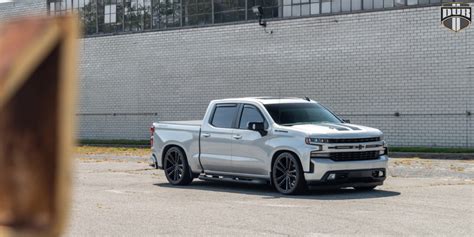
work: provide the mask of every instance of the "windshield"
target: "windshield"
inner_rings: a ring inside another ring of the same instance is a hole
[[[332,123],[342,123],[339,119],[324,107],[316,103],[286,103],[284,104],[269,104],[265,105],[265,107],[273,119],[277,124],[290,126],[298,124],[319,123],[327,122]]]

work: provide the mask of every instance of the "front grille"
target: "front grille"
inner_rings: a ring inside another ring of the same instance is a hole
[[[369,138],[353,138],[335,139],[321,139],[326,143],[354,143],[371,142],[381,141],[380,137],[371,137]]]
[[[330,153],[330,154],[329,158],[334,161],[349,161],[366,160],[370,160],[377,159],[379,156],[379,151],[366,151],[362,152],[344,152]]]

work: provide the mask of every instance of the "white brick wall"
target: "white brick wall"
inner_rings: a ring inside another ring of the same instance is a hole
[[[46,0],[17,0],[14,2],[0,3],[0,23],[9,19],[16,18],[14,17],[28,16],[40,14],[44,14],[46,11]]]
[[[438,146],[459,147],[474,146],[473,118],[464,115],[466,111],[474,112],[474,26],[458,34],[441,27],[439,7],[423,8],[278,21],[269,22],[268,30],[273,30],[273,34],[266,34],[256,23],[103,37],[95,37],[82,40],[82,102],[79,110],[83,113],[122,113],[157,112],[158,116],[81,116],[80,136],[84,138],[131,139],[147,139],[149,123],[156,120],[200,119],[209,101],[216,98],[271,95],[278,96],[308,96],[321,102],[356,123],[377,127],[383,130],[390,144],[398,146]],[[401,116],[392,116],[397,111]]]
[[[81,102],[79,107],[80,137],[96,139],[147,139],[149,135],[148,128],[152,121],[163,120],[200,119],[209,101],[217,98],[270,95],[275,96],[308,96],[321,102],[356,123],[383,129],[390,144],[398,146],[423,146],[474,147],[474,130],[473,115],[465,116],[466,111],[474,112],[474,25],[458,34],[441,27],[439,7],[409,9],[289,20],[270,21],[267,30],[273,30],[274,34],[267,34],[255,23],[86,38],[81,40]],[[157,115],[125,115],[112,113],[157,113]],[[400,117],[393,116],[394,112],[400,112]]]

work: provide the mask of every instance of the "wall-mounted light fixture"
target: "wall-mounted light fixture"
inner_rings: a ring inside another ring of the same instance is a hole
[[[254,14],[258,17],[260,27],[261,26],[266,27],[266,21],[263,20],[263,8],[261,6],[257,5],[257,6],[252,7],[252,10]]]
[[[272,34],[273,32],[274,31],[267,32],[266,29],[267,23],[264,19],[263,21],[263,8],[261,6],[257,5],[255,6],[253,6],[252,9],[253,12],[257,17],[259,21],[259,25],[263,27],[264,27],[264,32]]]

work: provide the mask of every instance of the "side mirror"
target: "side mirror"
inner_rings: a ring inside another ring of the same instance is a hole
[[[346,123],[350,123],[352,122],[348,119],[343,119],[343,122]]]
[[[264,122],[249,122],[248,125],[248,129],[250,130],[259,132],[262,136],[264,136],[268,133],[265,130],[265,126]]]

